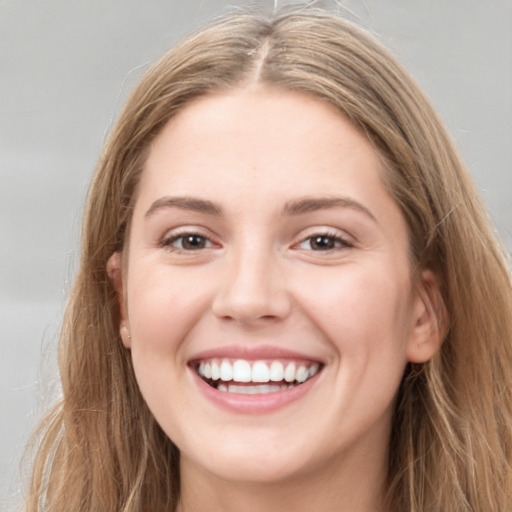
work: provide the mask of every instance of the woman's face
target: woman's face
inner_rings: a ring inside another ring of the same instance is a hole
[[[126,261],[115,255],[108,264],[123,297],[121,333],[126,346],[130,348],[140,389],[159,424],[180,449],[183,473],[205,472],[227,480],[275,481],[312,471],[350,464],[353,470],[383,471],[395,396],[407,361],[425,361],[433,355],[437,346],[428,305],[427,283],[434,282],[426,272],[416,287],[411,281],[407,228],[401,212],[382,184],[380,159],[368,140],[332,107],[306,95],[255,87],[201,98],[188,106],[166,126],[153,143],[143,172],[134,210]]]

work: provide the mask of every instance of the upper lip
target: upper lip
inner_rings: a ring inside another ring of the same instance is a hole
[[[189,362],[197,361],[216,358],[237,359],[242,359],[250,361],[280,359],[288,359],[310,361],[320,363],[324,362],[317,357],[306,354],[281,347],[269,345],[229,345],[205,350],[193,355],[189,360]]]

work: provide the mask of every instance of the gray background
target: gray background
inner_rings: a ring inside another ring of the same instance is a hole
[[[149,62],[206,19],[238,1],[149,0],[0,0],[0,510],[8,510],[19,498],[19,460],[26,438],[45,405],[55,394],[55,348],[60,319],[77,260],[80,214],[87,184],[103,142],[127,95]],[[342,2],[348,17],[371,29],[411,70],[440,111],[464,155],[509,250],[512,246],[512,103],[512,0],[357,0]],[[254,2],[269,9],[272,2]]]

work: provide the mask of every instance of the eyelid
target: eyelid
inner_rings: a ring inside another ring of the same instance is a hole
[[[222,244],[218,241],[216,236],[208,229],[195,225],[184,225],[168,230],[159,240],[158,245],[163,248],[171,251],[189,253],[199,252],[210,249],[221,248]],[[313,227],[302,230],[290,247],[293,249],[308,251],[308,252],[323,253],[346,250],[354,247],[355,241],[353,237],[342,230],[335,228],[325,226],[323,227]],[[183,249],[172,245],[176,240],[188,236],[197,236],[203,238],[207,241],[208,246],[196,249]],[[300,247],[300,245],[315,237],[325,237],[334,239],[338,243],[335,247],[318,250],[311,248]]]
[[[161,238],[158,245],[163,248],[175,252],[193,253],[213,248],[217,248],[221,246],[215,239],[215,238],[209,231],[197,226],[180,226],[166,232]],[[187,237],[185,236],[197,236],[205,239],[210,244],[208,247],[200,248],[193,250],[188,250],[173,246],[172,243],[181,238]]]
[[[307,229],[306,233],[302,232],[298,241],[293,244],[292,248],[304,250],[319,253],[326,253],[335,251],[346,250],[354,247],[355,243],[353,238],[345,232],[341,230],[329,227],[315,227]],[[339,245],[329,249],[319,250],[301,248],[300,245],[316,237],[323,237],[335,239],[335,241],[339,242]]]

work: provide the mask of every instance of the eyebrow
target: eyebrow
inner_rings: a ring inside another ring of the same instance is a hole
[[[173,207],[182,209],[206,214],[219,217],[223,215],[222,209],[217,205],[210,201],[192,197],[170,197],[166,196],[159,199],[152,203],[145,215],[146,218],[150,216],[159,209]]]
[[[283,209],[283,214],[289,216],[296,216],[316,211],[339,207],[352,209],[362,213],[375,222],[378,222],[372,212],[360,203],[348,197],[342,196],[328,196],[324,197],[307,197],[289,201],[285,205]],[[223,211],[220,206],[208,200],[186,196],[174,197],[167,196],[159,199],[152,203],[145,215],[146,219],[160,209],[167,208],[178,208],[214,216],[219,217],[223,216]]]
[[[375,222],[377,222],[377,220],[370,210],[360,203],[348,197],[342,196],[328,196],[324,197],[307,197],[287,202],[284,207],[283,212],[286,215],[294,216],[316,211],[338,207],[345,208],[349,208],[357,211],[365,215]]]

